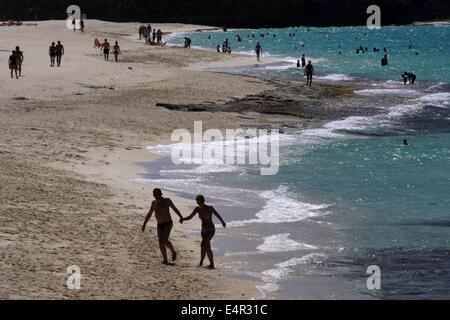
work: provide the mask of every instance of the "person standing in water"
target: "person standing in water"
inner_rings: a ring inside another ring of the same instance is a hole
[[[176,214],[180,217],[180,223],[184,222],[181,214],[177,208],[176,208],[171,199],[167,198],[163,198],[161,189],[153,189],[153,195],[155,199],[152,203],[150,210],[147,215],[145,219],[144,223],[142,227],[142,232],[144,232],[147,224],[153,213],[155,213],[155,217],[157,221],[157,231],[159,242],[160,250],[163,257],[163,264],[167,265],[169,264],[167,256],[166,247],[171,251],[172,257],[172,261],[175,261],[177,257],[177,254],[172,244],[169,240],[170,234],[173,226],[173,222],[170,213],[170,209],[174,210]]]
[[[22,64],[24,60],[24,56],[22,51],[21,51],[19,46],[16,46],[16,49],[14,55],[16,56],[16,60],[18,69],[19,77],[23,76],[22,75]]]
[[[12,53],[10,57],[8,62],[11,75],[11,78],[14,78],[14,72],[17,80],[18,78],[19,80],[18,71],[17,58],[15,52],[16,51],[12,51]]]
[[[210,262],[209,269],[213,269],[215,268],[211,246],[211,241],[215,234],[215,226],[213,222],[213,214],[221,221],[223,227],[226,228],[226,224],[220,215],[213,206],[209,206],[205,204],[205,199],[203,195],[199,195],[195,198],[198,205],[194,210],[191,215],[187,217],[182,219],[183,222],[191,219],[198,214],[202,222],[202,229],[201,234],[202,238],[201,247],[201,257],[200,261],[199,266],[203,266],[204,259],[207,255]]]
[[[302,64],[303,69],[306,65],[306,61],[305,54],[303,54],[301,59],[302,63]]]
[[[260,57],[262,53],[262,48],[259,42],[258,41],[255,48],[255,52],[257,57],[257,62],[260,62]]]
[[[56,48],[55,44],[53,41],[49,49],[49,53],[51,65],[49,66],[54,67],[55,65],[56,49]]]
[[[118,57],[121,53],[120,47],[118,43],[118,41],[116,41],[114,46],[113,47],[113,51],[115,59],[115,62],[118,62]]]
[[[305,74],[307,78],[307,86],[309,85],[311,88],[312,84],[312,80],[314,73],[314,68],[312,64],[311,59],[306,66],[305,69]]]
[[[56,46],[56,53],[57,67],[60,67],[61,65],[62,56],[64,55],[64,47],[59,40]]]
[[[100,50],[103,50],[104,56],[105,61],[109,61],[110,44],[109,43],[107,40],[108,39],[105,39],[103,44],[101,45]]]
[[[385,54],[381,61],[381,66],[388,66],[388,58],[387,54]]]

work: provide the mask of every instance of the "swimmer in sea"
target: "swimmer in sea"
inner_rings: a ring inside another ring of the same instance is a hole
[[[388,58],[387,54],[385,54],[381,61],[381,66],[388,66]]]
[[[226,224],[220,215],[213,206],[209,206],[205,204],[205,199],[203,195],[199,195],[195,198],[198,205],[194,210],[191,215],[187,217],[182,219],[182,221],[186,221],[191,220],[197,213],[202,222],[202,229],[201,234],[202,238],[201,247],[201,257],[200,261],[199,266],[203,266],[203,264],[206,254],[210,262],[209,269],[213,269],[215,268],[211,246],[211,241],[214,236],[216,231],[215,226],[213,222],[213,215],[217,217],[221,222],[223,227],[226,228]]]
[[[142,232],[144,232],[147,224],[153,213],[155,213],[155,217],[157,221],[157,232],[159,241],[159,245],[161,253],[163,257],[163,264],[169,265],[166,250],[166,246],[171,251],[172,257],[172,261],[175,261],[177,257],[177,254],[172,244],[169,240],[170,234],[173,226],[173,222],[170,213],[170,209],[174,210],[176,214],[180,217],[180,223],[184,222],[181,214],[177,208],[176,208],[171,199],[167,198],[163,198],[161,189],[153,189],[153,195],[155,199],[152,203],[150,210],[147,215],[145,219],[144,223],[142,227]]]

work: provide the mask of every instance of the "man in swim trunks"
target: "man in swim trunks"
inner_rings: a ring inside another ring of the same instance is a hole
[[[305,54],[303,54],[301,59],[302,63],[302,67],[303,69],[306,65],[306,61]]]
[[[199,266],[203,266],[203,262],[206,255],[207,255],[210,262],[209,269],[215,269],[213,255],[211,247],[211,241],[215,234],[215,226],[213,222],[213,214],[221,221],[223,227],[226,228],[226,224],[220,215],[213,206],[209,206],[205,204],[205,199],[203,195],[199,195],[195,198],[198,205],[194,210],[191,215],[187,217],[182,219],[182,221],[186,221],[192,219],[197,213],[202,222],[202,229],[201,234],[202,238],[201,247],[201,258]]]
[[[17,65],[19,76],[19,77],[23,76],[21,74],[22,68],[22,64],[24,60],[24,56],[22,51],[21,51],[19,46],[16,46],[16,49],[14,54],[16,58]]]
[[[312,84],[312,80],[314,73],[314,68],[311,61],[308,61],[308,63],[305,68],[305,74],[307,78],[307,86],[309,85],[311,88]]]
[[[11,74],[11,78],[13,78],[13,74],[15,73],[16,79],[20,79],[19,78],[17,71],[18,71],[17,60],[15,53],[15,51],[12,51],[12,55],[9,58],[9,67]]]
[[[153,189],[153,195],[155,199],[152,203],[150,210],[147,215],[145,219],[144,223],[142,227],[142,232],[145,232],[146,225],[154,212],[155,212],[155,217],[157,221],[157,228],[160,250],[162,254],[163,258],[163,264],[168,265],[167,253],[166,252],[166,246],[171,251],[172,257],[172,261],[176,261],[177,254],[172,244],[169,240],[170,234],[173,226],[173,222],[170,215],[170,208],[174,210],[176,214],[180,217],[180,223],[182,223],[183,219],[182,215],[169,198],[163,198],[162,193],[160,189]]]
[[[260,62],[260,57],[262,53],[262,48],[259,42],[258,41],[255,48],[255,52],[257,57],[257,62]]]
[[[54,67],[55,63],[56,51],[56,47],[54,42],[53,41],[49,49],[49,54],[51,63],[51,67]]]
[[[59,40],[56,46],[56,52],[57,66],[60,67],[61,65],[62,56],[64,55],[64,47]]]
[[[103,44],[101,45],[100,50],[103,50],[104,56],[105,61],[109,61],[110,44],[109,43],[107,40],[108,39],[105,39]]]

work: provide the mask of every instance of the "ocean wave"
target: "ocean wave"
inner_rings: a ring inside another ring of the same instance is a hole
[[[282,234],[270,236],[264,239],[264,243],[258,246],[257,250],[265,252],[284,252],[300,250],[302,249],[307,250],[314,250],[318,248],[314,246],[302,243],[289,239],[290,233],[285,233],[287,234]]]
[[[450,92],[439,92],[441,93],[428,94],[417,99],[417,100],[422,102],[429,103],[450,102]]]
[[[260,197],[267,200],[264,206],[256,215],[256,218],[247,220],[237,221],[233,221],[228,224],[231,227],[239,227],[255,223],[266,223],[271,224],[295,222],[310,218],[316,217],[327,213],[323,211],[331,206],[327,204],[311,204],[298,201],[286,195],[288,191],[285,186],[280,186],[277,190],[261,192]]]
[[[292,268],[300,265],[304,265],[316,263],[321,263],[326,256],[324,253],[312,253],[305,256],[293,258],[284,262],[277,264],[274,268],[266,270],[261,273],[261,279],[267,284],[264,286],[259,286],[260,290],[266,288],[274,288],[278,289],[277,281],[278,282],[285,279],[293,272]]]
[[[408,89],[365,89],[363,90],[358,90],[353,92],[356,94],[367,96],[386,95],[395,95],[409,97],[419,96],[420,92],[416,90]]]
[[[355,79],[345,74],[328,74],[330,75],[322,76],[318,76],[317,78],[318,80],[335,81],[351,81]]]

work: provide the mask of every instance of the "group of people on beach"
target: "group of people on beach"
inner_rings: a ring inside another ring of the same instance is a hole
[[[223,43],[222,45],[217,45],[217,52],[227,53],[231,54],[232,51],[228,38],[226,38]]]
[[[146,44],[151,45],[162,45],[162,33],[161,29],[155,30],[157,29],[152,29],[151,25],[150,24],[146,25],[148,26],[142,25],[138,28],[139,37],[139,41],[140,40],[144,39]]]
[[[205,203],[205,197],[197,194],[196,199],[197,206],[189,216],[183,217],[180,212],[174,204],[171,199],[163,197],[161,189],[153,189],[154,200],[146,217],[141,232],[145,232],[146,226],[154,212],[157,223],[157,232],[160,250],[163,257],[163,264],[170,265],[167,255],[167,248],[171,253],[171,259],[173,263],[177,258],[177,253],[173,245],[169,239],[174,223],[171,217],[170,208],[178,215],[180,223],[190,220],[198,215],[202,223],[201,238],[202,236],[201,249],[201,254],[199,266],[203,266],[204,261],[207,256],[210,263],[208,266],[209,270],[215,268],[211,245],[211,241],[215,234],[216,230],[213,220],[213,216],[217,217],[225,229],[226,223],[213,206],[210,206]]]

